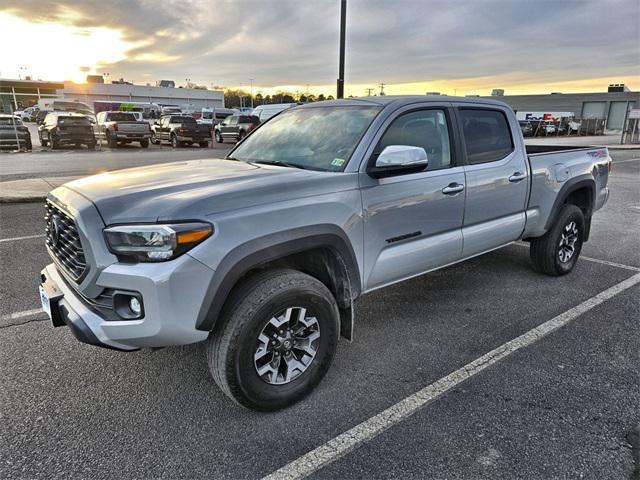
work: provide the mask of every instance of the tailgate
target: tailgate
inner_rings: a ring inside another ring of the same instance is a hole
[[[117,122],[117,127],[119,132],[126,133],[131,133],[140,134],[149,133],[150,129],[148,122]]]

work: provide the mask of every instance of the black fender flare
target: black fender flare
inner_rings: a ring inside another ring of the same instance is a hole
[[[590,177],[580,176],[568,180],[562,187],[557,195],[545,224],[545,230],[547,231],[552,227],[559,212],[569,195],[574,192],[585,187],[587,187],[590,194],[589,204],[589,212],[593,212],[596,195],[596,187],[595,180]],[[584,220],[589,221],[591,216],[589,213]]]
[[[349,305],[346,309],[350,309],[353,300],[359,296],[361,288],[360,277],[357,260],[351,244],[345,232],[335,225],[326,224],[299,228],[267,235],[247,242],[233,249],[225,256],[217,267],[208,288],[196,322],[196,329],[203,331],[212,331],[229,295],[236,284],[247,272],[264,264],[298,253],[320,248],[328,248],[335,253],[339,263],[346,271],[348,283]]]

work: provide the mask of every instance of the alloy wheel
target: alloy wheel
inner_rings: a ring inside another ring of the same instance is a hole
[[[320,329],[318,321],[314,316],[308,314],[306,309],[302,307],[289,307],[273,316],[263,328],[258,337],[254,357],[254,363],[256,371],[263,381],[273,385],[280,385],[289,383],[306,371],[313,361],[318,350],[320,335]]]
[[[574,254],[576,249],[576,244],[579,237],[579,231],[575,221],[571,221],[562,229],[559,245],[558,256],[561,262],[566,263],[570,261]]]

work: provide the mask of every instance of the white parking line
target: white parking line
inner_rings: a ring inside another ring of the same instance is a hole
[[[44,234],[36,234],[38,235],[33,235],[17,237],[10,238],[0,239],[0,243],[13,241],[17,241],[44,237]]]
[[[613,163],[614,167],[618,164],[627,163],[640,160],[640,158],[631,158],[633,159],[629,159],[617,161],[614,160]]]
[[[10,322],[12,320],[16,320],[24,318],[31,317],[42,314],[42,315],[46,315],[45,314],[42,309],[38,308],[39,309],[35,309],[17,312],[0,316],[0,326],[2,326],[6,323]]]
[[[404,399],[394,405],[345,432],[267,476],[264,480],[291,480],[303,478],[326,466],[379,435],[386,430],[404,420],[429,403],[435,400],[453,388],[515,352],[536,342],[540,339],[564,326],[581,315],[640,282],[640,272],[589,299],[518,337],[508,342]]]

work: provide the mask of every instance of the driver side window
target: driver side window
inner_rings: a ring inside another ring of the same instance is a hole
[[[429,109],[405,113],[396,118],[387,129],[376,148],[374,153],[379,154],[386,147],[392,145],[402,145],[420,147],[424,149],[427,155],[428,161],[427,171],[451,167],[451,148],[446,116],[443,110],[435,109]]]

